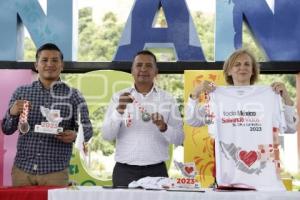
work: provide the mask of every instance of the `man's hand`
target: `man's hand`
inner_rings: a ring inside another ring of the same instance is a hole
[[[58,133],[55,137],[65,143],[71,143],[75,141],[77,135],[74,131],[68,130],[65,131],[60,133]]]
[[[156,112],[157,113],[153,113],[151,117],[152,117],[152,122],[158,127],[161,132],[165,132],[167,129],[167,125],[164,121],[164,119],[162,115]]]
[[[119,98],[119,106],[118,104],[117,111],[121,114],[123,114],[125,109],[126,109],[127,105],[128,104],[133,102],[133,98],[130,93],[126,92],[126,93],[121,94]]]
[[[17,116],[21,114],[23,110],[24,102],[25,104],[26,100],[16,100],[13,104],[9,111],[9,114],[13,116]],[[31,106],[30,102],[29,101],[29,111]]]

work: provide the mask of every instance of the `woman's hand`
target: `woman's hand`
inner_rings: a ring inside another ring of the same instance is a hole
[[[280,82],[275,82],[271,84],[271,86],[274,92],[281,95],[282,98],[285,105],[293,106],[294,104],[294,103],[289,96],[289,95],[284,84]]]
[[[205,80],[203,81],[194,88],[190,96],[193,99],[198,99],[199,97],[202,92],[209,93],[215,90],[216,88],[215,84],[212,82]]]

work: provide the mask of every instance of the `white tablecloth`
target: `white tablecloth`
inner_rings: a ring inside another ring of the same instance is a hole
[[[203,200],[300,200],[300,192],[265,192],[259,191],[225,192],[217,192],[210,190],[205,190],[205,193],[199,192],[189,192],[167,191],[158,191],[138,189],[104,189],[99,186],[79,186],[78,190],[70,189],[52,189],[48,191],[48,200],[138,200]]]

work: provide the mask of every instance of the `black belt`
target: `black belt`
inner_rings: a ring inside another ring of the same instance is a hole
[[[164,164],[166,163],[162,162],[156,164],[146,165],[131,165],[124,163],[117,162],[116,164],[118,165],[122,165],[122,166],[134,168],[139,169],[149,168],[154,167],[161,166],[166,165]]]

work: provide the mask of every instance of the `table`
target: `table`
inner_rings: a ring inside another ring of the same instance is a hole
[[[280,192],[254,191],[216,192],[209,189],[206,189],[204,193],[198,192],[189,192],[167,191],[158,191],[138,189],[104,189],[100,186],[79,186],[77,190],[71,189],[52,189],[48,191],[48,200],[111,200],[137,200],[135,199],[144,200],[207,200],[300,200],[300,192]]]
[[[0,200],[47,200],[47,193],[49,189],[52,189],[57,188],[59,187],[51,186],[27,186],[23,187],[0,187]]]

